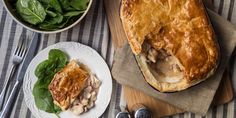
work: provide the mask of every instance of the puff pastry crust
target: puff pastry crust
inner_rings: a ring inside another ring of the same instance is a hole
[[[124,29],[128,39],[128,41],[133,52],[137,57],[138,62],[144,75],[147,82],[160,91],[165,92],[179,91],[187,88],[200,82],[204,80],[212,74],[217,67],[219,59],[219,48],[218,43],[216,39],[211,25],[209,21],[203,4],[201,0],[122,0],[121,4],[120,15]],[[148,44],[154,49],[158,51],[161,50],[165,50],[169,54],[177,58],[179,66],[180,66],[184,76],[177,82],[168,82],[158,81],[159,79],[154,76],[150,69],[150,63],[144,62],[147,61],[147,52],[143,50],[144,42]]]
[[[66,65],[63,69],[56,73],[48,88],[52,95],[54,104],[58,105],[62,110],[66,110],[74,101],[80,93],[83,90],[86,83],[87,79],[89,76],[89,74],[84,70],[80,68],[80,67],[75,60],[72,60],[71,62]]]

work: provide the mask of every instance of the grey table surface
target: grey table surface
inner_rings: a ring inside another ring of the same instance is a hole
[[[36,53],[48,46],[57,43],[57,42],[68,41],[80,42],[81,43],[89,46],[96,50],[106,61],[110,68],[113,60],[114,49],[111,38],[108,25],[104,8],[102,0],[94,0],[92,7],[89,11],[85,18],[78,24],[74,27],[66,31],[60,33],[54,34],[42,34],[41,41],[39,45],[39,49]],[[0,91],[1,91],[6,77],[9,73],[10,66],[12,65],[12,58],[11,56],[17,44],[19,37],[22,32],[29,33],[33,32],[27,30],[20,25],[15,22],[7,12],[0,1]],[[216,12],[236,26],[236,4],[235,0],[214,0],[215,13]],[[202,116],[204,117],[211,118],[236,118],[236,97],[231,102],[217,107],[210,108],[206,116]],[[121,94],[123,93],[121,85],[113,80],[113,91],[111,101],[108,107],[105,112],[101,117],[108,118],[114,118],[119,108],[119,104],[125,101]],[[13,118],[29,118],[34,117],[30,111],[27,107],[24,101],[24,97],[22,89],[21,89],[11,116]],[[236,88],[236,69],[235,54],[234,54],[229,65],[231,73],[231,78],[233,86]],[[172,118],[197,118],[203,117],[195,114],[187,112],[185,113],[179,114],[169,117]],[[11,84],[14,83],[14,79]]]

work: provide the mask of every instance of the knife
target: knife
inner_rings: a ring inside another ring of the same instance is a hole
[[[121,111],[117,113],[115,118],[131,118],[131,116],[129,112],[127,110],[127,105],[126,101],[124,97],[124,91],[122,88],[121,93],[119,105],[119,110],[117,109],[115,110]]]
[[[22,85],[25,73],[28,66],[32,59],[33,59],[35,52],[36,51],[38,46],[36,45],[39,43],[40,39],[40,34],[36,33],[33,33],[33,39],[31,41],[30,45],[26,54],[26,56],[22,63],[20,67],[20,70],[17,76],[17,79],[12,90],[5,106],[3,109],[2,113],[1,114],[0,118],[9,118],[15,102],[16,97],[17,97]]]
[[[121,93],[119,105],[121,111],[124,112],[122,111],[127,111],[127,105],[124,94],[124,89],[122,87]]]

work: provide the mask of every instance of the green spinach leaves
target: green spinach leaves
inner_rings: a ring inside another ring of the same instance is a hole
[[[33,25],[34,25],[40,29],[47,30],[55,30],[63,28],[69,25],[79,18],[84,12],[87,8],[89,1],[90,0],[17,0],[16,5],[16,9],[17,13],[21,16],[23,20]]]
[[[90,1],[88,0],[71,0],[70,5],[77,10],[86,10],[88,2]]]
[[[31,24],[35,25],[40,23],[43,22],[46,16],[46,13],[44,8],[41,4],[41,3],[36,0],[18,0],[16,4],[16,9],[17,11],[23,19]]]
[[[67,56],[65,53],[58,49],[51,49],[48,56],[48,59],[42,62],[36,67],[35,74],[38,79],[34,86],[33,90],[33,94],[37,108],[38,108],[47,112],[52,113],[56,113],[56,114],[60,113],[61,109],[53,103],[53,99],[51,94],[48,89],[48,86],[56,73],[64,67],[67,63],[68,59],[67,60]]]

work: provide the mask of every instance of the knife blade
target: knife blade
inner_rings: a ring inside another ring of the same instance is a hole
[[[35,52],[36,51],[38,46],[36,45],[39,43],[40,39],[40,34],[36,33],[33,33],[33,37],[29,46],[28,50],[24,59],[19,69],[20,70],[18,74],[17,75],[17,79],[12,90],[5,106],[3,109],[2,113],[1,114],[0,118],[6,118],[10,117],[11,111],[13,108],[15,101],[16,97],[17,97],[22,85],[25,73],[28,66],[32,59],[33,59]]]
[[[126,111],[127,111],[127,105],[124,94],[124,89],[122,88],[121,92],[120,101],[119,105],[121,112]]]
[[[121,89],[121,93],[119,105],[119,110],[117,109],[115,109],[119,111],[118,113],[117,113],[115,118],[131,118],[130,114],[127,110],[127,105],[126,101],[124,97],[124,89]]]

